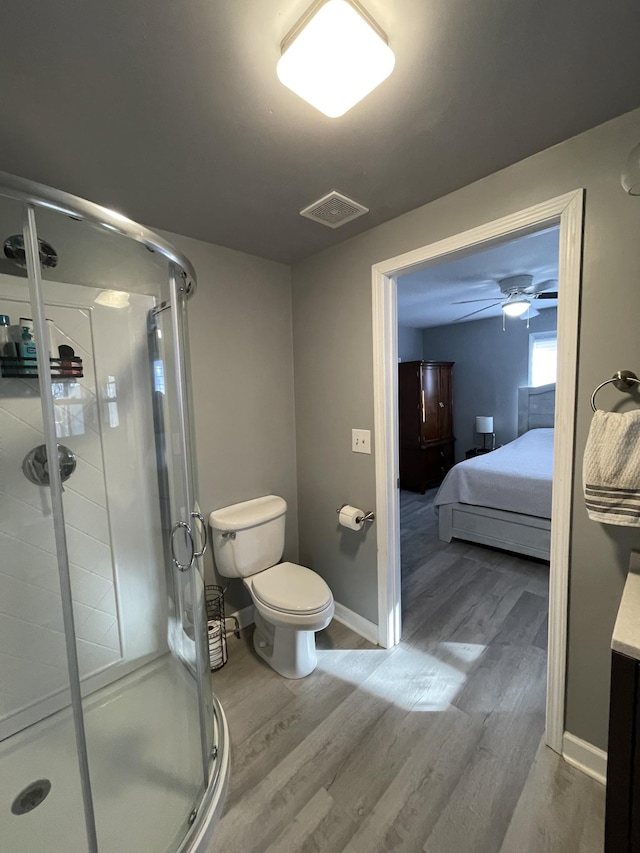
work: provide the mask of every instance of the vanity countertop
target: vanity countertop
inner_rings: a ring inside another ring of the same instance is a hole
[[[640,553],[632,552],[628,574],[616,620],[611,643],[611,648],[615,651],[640,661]]]

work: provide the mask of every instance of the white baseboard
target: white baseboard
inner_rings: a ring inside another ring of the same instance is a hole
[[[254,605],[249,605],[241,609],[225,615],[227,620],[235,618],[238,620],[240,630],[245,628],[254,623],[255,619],[254,610]],[[227,630],[231,630],[231,625],[227,624]]]
[[[597,781],[604,785],[606,785],[607,753],[591,744],[565,731],[563,738],[563,757],[570,764]]]
[[[334,618],[339,622],[349,628],[374,644],[378,644],[379,635],[378,626],[336,601]]]

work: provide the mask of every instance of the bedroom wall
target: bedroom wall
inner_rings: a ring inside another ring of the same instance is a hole
[[[190,258],[198,277],[198,290],[189,302],[189,330],[199,496],[202,512],[207,518],[212,509],[271,493],[282,496],[288,504],[284,558],[295,561],[298,557],[297,494],[296,483],[290,267],[176,234],[165,233],[166,238]],[[226,595],[227,614],[252,603],[241,581],[222,579],[216,573],[210,548],[205,556],[205,567],[209,577],[229,588]]]
[[[423,357],[423,334],[421,329],[399,326],[398,329],[398,357],[400,361],[408,361],[421,360]]]
[[[347,538],[336,526],[334,509],[344,500],[372,510],[375,506],[374,456],[351,453],[351,427],[374,429],[371,284],[371,265],[581,187],[586,188],[582,286],[570,565],[570,597],[566,728],[576,736],[606,749],[611,633],[627,571],[630,549],[640,547],[640,531],[606,526],[588,521],[581,497],[581,460],[591,417],[589,398],[594,387],[621,367],[638,370],[637,318],[640,313],[640,199],[629,197],[620,187],[620,169],[640,137],[640,110],[635,110],[295,265],[292,271],[300,549],[301,559],[326,578],[339,601],[370,620],[377,621],[376,532],[372,525],[363,536]],[[602,395],[602,406],[621,398],[614,391]]]
[[[453,376],[453,401],[456,462],[464,459],[466,450],[476,446],[482,446],[482,437],[475,433],[475,415],[493,416],[497,445],[504,444],[517,437],[518,387],[528,384],[529,354],[529,335],[534,332],[550,331],[557,329],[557,308],[549,308],[530,319],[529,330],[525,321],[507,318],[504,332],[502,318],[498,317],[425,329],[423,333],[423,355],[424,359],[454,361]]]

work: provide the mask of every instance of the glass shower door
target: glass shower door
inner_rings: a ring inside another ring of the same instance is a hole
[[[185,486],[188,505],[190,509],[190,523],[194,545],[194,559],[191,579],[192,595],[206,599],[205,575],[203,558],[207,547],[208,527],[197,500],[198,487],[193,416],[192,384],[190,371],[187,304],[188,286],[174,265],[170,265],[170,285],[173,303],[176,307],[172,315],[173,330],[177,343],[178,362],[177,367],[179,379],[177,391],[180,401],[182,417]],[[210,669],[206,602],[194,612],[194,636],[198,684],[200,688],[199,697],[203,751],[204,772],[207,777],[211,775],[210,758],[216,754],[214,743],[214,715],[210,692]]]
[[[157,352],[163,365],[162,381],[166,392],[155,415],[164,426],[164,441],[171,441],[170,465],[166,468],[167,493],[179,497],[166,515],[171,528],[168,537],[169,553],[175,596],[175,636],[181,638],[177,652],[193,674],[197,688],[201,738],[202,771],[205,778],[209,779],[209,765],[213,740],[213,714],[210,694],[206,636],[206,615],[205,590],[202,557],[206,548],[207,531],[204,519],[200,513],[195,500],[195,487],[192,460],[194,459],[188,391],[189,385],[186,331],[186,295],[183,281],[170,263],[169,278],[169,298],[162,305],[171,305],[172,311],[164,307],[154,315]]]
[[[36,450],[41,454],[48,431],[43,414],[40,382],[25,338],[22,349],[3,338],[0,342],[0,763],[0,848],[15,851],[86,851],[91,849],[83,818],[83,793],[73,716],[70,709],[71,691],[68,653],[74,651],[73,637],[69,645],[65,631],[69,613],[65,606],[58,561],[59,532],[50,489],[33,481],[28,461]],[[30,286],[25,268],[0,256],[0,314],[10,318],[12,337],[28,325],[33,315]],[[22,238],[24,215],[23,205],[0,197],[0,245],[10,237]],[[61,816],[74,814],[73,824]]]
[[[45,327],[37,336],[60,360],[68,374],[51,382],[56,438],[75,457],[76,465],[61,491],[69,566],[90,783],[99,853],[118,853],[130,849],[169,851],[177,849],[195,815],[206,785],[202,699],[195,626],[202,623],[203,593],[193,579],[190,505],[179,389],[182,366],[167,261],[129,240],[49,211],[37,211],[38,236],[56,248],[58,264],[40,269]]]

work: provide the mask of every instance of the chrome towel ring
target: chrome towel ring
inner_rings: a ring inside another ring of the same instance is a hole
[[[634,372],[627,370],[620,370],[615,373],[612,378],[606,380],[597,386],[593,392],[591,398],[591,407],[594,412],[598,411],[595,404],[595,398],[598,392],[606,385],[613,383],[618,390],[623,391],[630,392],[634,385],[640,385],[640,381]]]

